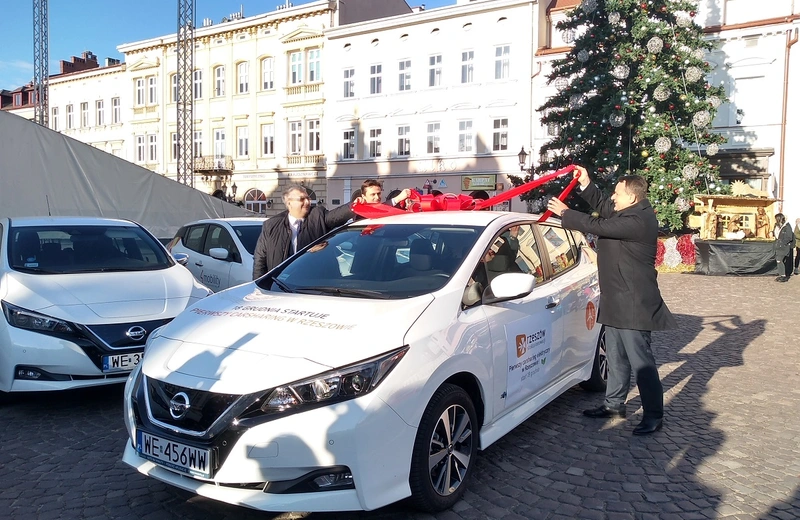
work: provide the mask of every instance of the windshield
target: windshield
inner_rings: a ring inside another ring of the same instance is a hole
[[[138,226],[115,226],[93,225],[61,226],[51,226],[11,228],[8,256],[11,268],[18,271],[37,274],[62,274],[90,272],[155,270],[168,268],[173,264],[159,243]]]
[[[391,298],[407,298],[435,291],[443,287],[457,270],[483,230],[479,227],[461,226],[435,226],[416,224],[394,224],[390,225],[352,226],[342,229],[306,250],[274,274],[276,278],[266,277],[259,281],[260,286],[268,290],[378,299]]]
[[[257,224],[236,224],[232,226],[242,244],[249,253],[253,256],[255,249],[262,227],[261,222]]]

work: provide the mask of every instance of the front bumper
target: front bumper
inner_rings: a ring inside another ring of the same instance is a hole
[[[401,420],[393,410],[375,395],[369,394],[361,398],[276,419],[253,427],[241,434],[210,480],[187,476],[139,457],[132,442],[128,441],[122,460],[142,473],[178,487],[215,500],[266,511],[305,511],[312,512],[370,510],[395,502],[410,495],[408,479],[416,430]],[[263,491],[267,484],[295,480],[315,471],[345,465],[352,474],[355,489],[293,493],[273,493]],[[181,435],[179,442],[191,445],[193,440]]]

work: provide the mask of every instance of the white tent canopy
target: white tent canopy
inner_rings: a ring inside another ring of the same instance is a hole
[[[251,212],[154,173],[146,169],[10,113],[0,111],[0,216],[8,217],[35,216],[94,216],[129,219],[138,222],[159,238],[171,238],[181,225],[197,219],[239,216],[255,216]]]

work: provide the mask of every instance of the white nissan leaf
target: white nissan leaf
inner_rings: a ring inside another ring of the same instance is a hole
[[[6,392],[57,390],[124,382],[129,373],[141,360],[145,343],[152,331],[167,323],[188,306],[209,295],[211,291],[195,280],[189,271],[175,262],[159,241],[134,221],[82,217],[0,218],[0,302],[4,316],[0,323],[0,399]]]
[[[437,511],[450,507],[461,497],[475,467],[477,451],[486,448],[575,384],[597,391],[605,389],[606,364],[602,326],[596,323],[599,292],[595,255],[580,233],[565,230],[554,220],[539,224],[531,214],[476,211],[416,213],[355,222],[318,240],[258,280],[217,294],[198,302],[149,337],[143,362],[130,374],[124,393],[125,422],[130,436],[122,459],[141,473],[208,498],[267,511],[327,511],[372,510],[408,497],[422,510]]]

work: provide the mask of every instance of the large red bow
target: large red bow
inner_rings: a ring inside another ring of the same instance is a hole
[[[477,210],[490,207],[532,190],[554,179],[576,170],[574,164],[551,173],[490,198],[486,200],[476,199],[466,195],[445,194],[437,195],[422,195],[414,191],[406,203],[406,209],[398,208],[383,204],[354,203],[352,207],[353,211],[360,216],[367,218],[378,218],[386,216],[402,214],[407,212],[434,211]],[[575,173],[572,180],[558,197],[562,202],[578,182],[578,175]],[[552,213],[548,210],[540,217],[539,222],[546,220]]]

